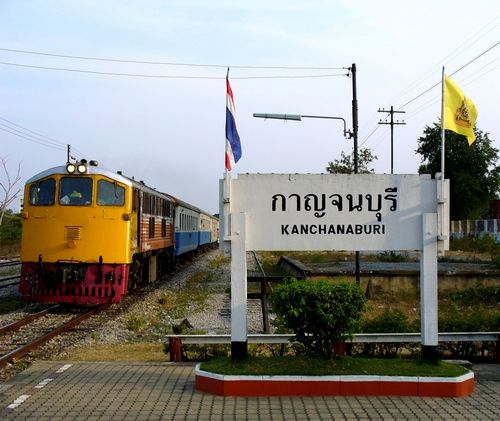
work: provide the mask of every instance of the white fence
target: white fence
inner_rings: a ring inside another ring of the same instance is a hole
[[[487,219],[483,220],[473,220],[451,221],[450,224],[450,238],[461,238],[465,236],[480,237],[486,234],[488,234],[496,238],[496,242],[500,244],[500,219]]]

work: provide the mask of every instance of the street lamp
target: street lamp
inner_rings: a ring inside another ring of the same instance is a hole
[[[252,115],[257,118],[302,121],[302,118],[325,119],[340,120],[343,122],[344,130],[344,137],[349,139],[354,137],[354,173],[358,174],[358,164],[357,141],[357,124],[353,125],[353,131],[347,130],[346,127],[346,122],[344,118],[340,117],[311,115],[289,114],[277,114],[255,113]],[[358,284],[360,283],[360,260],[359,251],[355,251],[355,277]],[[356,107],[356,115],[357,113],[357,105]],[[357,122],[357,118],[353,120]],[[354,111],[354,104],[353,109]]]
[[[327,116],[309,115],[287,114],[276,114],[258,113],[254,113],[253,116],[257,118],[272,119],[288,120],[297,121],[302,121],[302,118],[327,119],[341,120],[343,122],[344,130],[344,137],[348,138],[348,139],[353,137],[353,133],[349,130],[346,129],[346,122],[344,118],[340,117]]]

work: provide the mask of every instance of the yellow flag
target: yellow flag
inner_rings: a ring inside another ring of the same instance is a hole
[[[444,128],[451,130],[459,134],[466,136],[470,146],[475,140],[475,135],[473,129],[478,114],[475,106],[473,102],[463,94],[461,90],[449,77],[445,76],[444,102],[445,106],[444,113]]]

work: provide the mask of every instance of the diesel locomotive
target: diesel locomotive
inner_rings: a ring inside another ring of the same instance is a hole
[[[102,168],[94,161],[81,160],[41,172],[27,181],[24,189],[23,230],[21,248],[21,268],[20,291],[25,301],[35,302],[92,305],[120,302],[128,292],[156,279],[173,266],[177,260],[214,245],[218,242],[218,218],[168,194],[157,191],[142,182]]]

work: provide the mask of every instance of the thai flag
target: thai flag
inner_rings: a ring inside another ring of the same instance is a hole
[[[242,154],[240,140],[236,124],[236,113],[232,90],[230,84],[228,74],[226,80],[227,93],[226,104],[226,127],[225,125],[226,140],[225,163],[227,171],[231,171],[236,163],[240,159]]]

